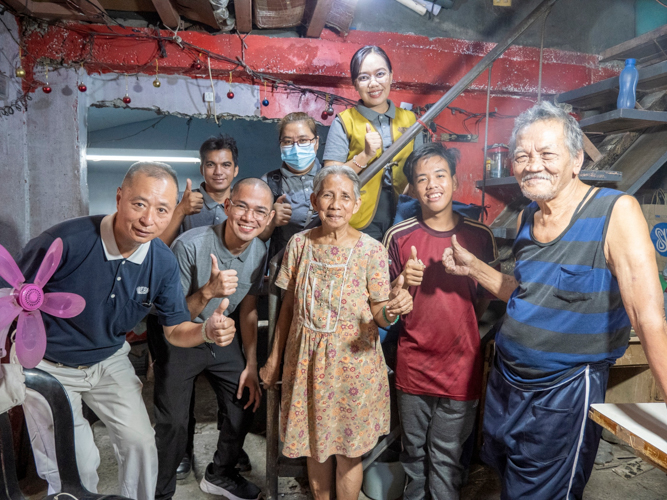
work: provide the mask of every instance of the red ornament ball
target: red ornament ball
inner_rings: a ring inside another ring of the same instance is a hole
[[[234,93],[230,90],[229,92],[228,90],[227,97],[229,99],[233,99],[234,97]]]
[[[129,95],[125,95],[122,99],[123,103],[127,104],[131,103],[131,97],[130,99]]]
[[[202,69],[202,65],[198,62],[195,62],[192,67],[196,70],[200,70]]]
[[[84,84],[82,83],[78,85],[78,90],[81,92],[86,92],[87,90],[87,86]]]
[[[329,117],[329,115],[326,110],[324,111],[323,111],[321,116],[323,120],[327,120]]]
[[[42,89],[45,94],[47,94],[51,93],[52,89],[50,86],[46,86],[42,87]]]

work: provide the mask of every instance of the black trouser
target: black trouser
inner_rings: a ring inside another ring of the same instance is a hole
[[[213,388],[218,402],[218,421],[219,437],[211,471],[216,475],[223,475],[237,464],[245,437],[252,423],[253,414],[252,407],[242,409],[248,400],[248,390],[244,391],[242,400],[236,398],[239,378],[245,367],[245,359],[240,348],[240,336],[236,335],[231,345],[225,347],[209,344],[188,348],[175,347],[166,341],[155,316],[149,316],[149,345],[154,361],[155,384],[154,393],[156,442],[158,454],[158,477],[155,500],[170,499],[176,490],[176,470],[186,451],[188,436],[189,414],[194,378],[203,373]]]
[[[387,230],[392,226],[396,211],[396,206],[394,198],[394,191],[392,186],[383,185],[380,191],[378,205],[373,219],[367,227],[360,231],[381,242]]]

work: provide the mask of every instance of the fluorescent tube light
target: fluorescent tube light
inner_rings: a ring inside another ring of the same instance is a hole
[[[116,161],[125,162],[154,161],[168,163],[200,163],[197,151],[169,150],[158,151],[144,150],[137,150],[92,148],[87,150],[86,157],[86,161]]]

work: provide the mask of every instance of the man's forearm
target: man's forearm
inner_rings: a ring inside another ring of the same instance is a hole
[[[640,340],[649,364],[652,373],[662,392],[663,397],[667,396],[665,392],[667,389],[667,324],[663,315],[661,318],[658,314],[652,314],[648,311],[644,311],[646,314],[632,314],[633,311],[628,311],[636,333]]]
[[[206,284],[197,291],[186,298],[187,305],[192,319],[196,318],[203,310],[207,306],[209,301],[213,298],[208,292],[209,291]]]
[[[255,309],[245,315],[242,314],[240,319],[241,337],[242,343],[247,365],[257,367],[257,358],[256,354],[257,350],[257,323],[258,317],[257,310]]]
[[[500,272],[478,259],[476,259],[474,265],[470,267],[470,277],[477,281],[481,286],[501,300],[507,302],[518,285],[514,276],[508,275]]]
[[[202,324],[190,322],[185,322],[172,327],[163,327],[165,336],[170,344],[180,347],[196,347],[204,342],[201,332]]]

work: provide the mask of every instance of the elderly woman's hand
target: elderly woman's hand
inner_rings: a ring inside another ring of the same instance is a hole
[[[404,279],[403,275],[400,275],[390,293],[389,300],[386,305],[386,310],[387,316],[405,315],[412,311],[413,305],[412,297],[407,290],[403,288],[404,283]]]

